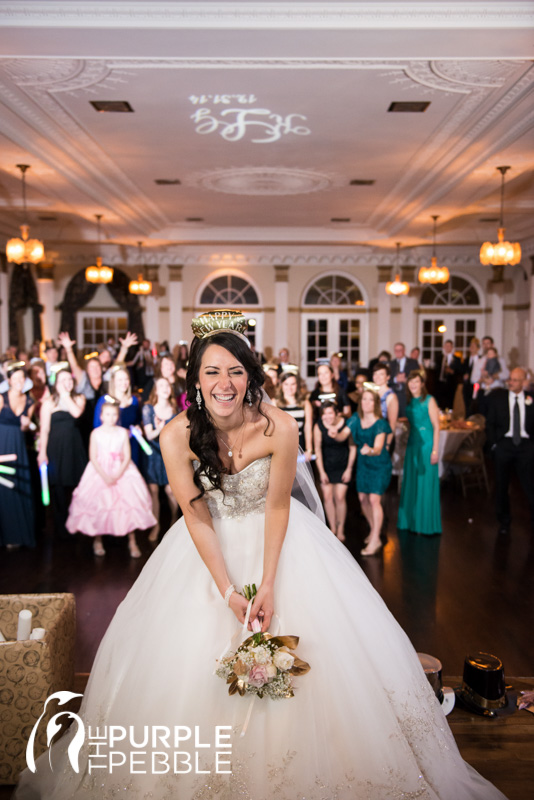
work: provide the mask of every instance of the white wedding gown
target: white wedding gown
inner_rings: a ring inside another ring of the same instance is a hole
[[[76,724],[51,748],[52,773],[46,753],[37,760],[36,774],[24,770],[15,796],[17,800],[53,800],[127,798],[189,800],[384,800],[422,798],[426,800],[502,800],[505,796],[462,760],[442,710],[426,678],[413,647],[349,552],[311,511],[292,498],[289,524],[276,575],[275,609],[280,618],[279,633],[300,636],[297,654],[312,666],[307,674],[294,678],[295,696],[287,700],[255,699],[245,736],[240,736],[250,703],[250,696],[228,695],[226,683],[214,674],[215,662],[241,626],[223,601],[181,518],[166,534],[115,615],[101,643],[79,712],[87,726],[134,725],[136,732],[149,725],[200,727],[200,742],[214,742],[214,726],[232,726],[232,774],[216,774],[211,748],[202,750],[200,765],[211,773],[173,774],[172,767],[167,774],[131,774],[129,766],[112,772],[97,769],[89,775],[86,744],[81,750],[79,775],[67,760],[67,748]],[[207,499],[230,578],[236,586],[261,581],[266,497],[271,457],[256,460],[236,475],[223,476],[226,502],[220,492],[209,492]]]

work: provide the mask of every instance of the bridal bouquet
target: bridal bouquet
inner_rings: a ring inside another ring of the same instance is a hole
[[[274,699],[293,697],[292,676],[305,675],[310,669],[309,664],[296,656],[295,650],[299,641],[298,636],[273,636],[268,633],[256,632],[242,643],[234,653],[229,653],[220,660],[216,674],[229,684],[229,694],[233,695],[237,692],[242,696],[246,694],[254,694],[261,698],[266,695]],[[252,588],[247,585],[243,590],[244,595],[249,601],[256,593],[256,587],[252,583]]]

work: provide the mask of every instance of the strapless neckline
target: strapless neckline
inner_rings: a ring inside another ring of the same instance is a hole
[[[273,454],[268,454],[267,456],[261,457],[251,462],[243,468],[238,472],[234,473],[223,473],[223,478],[225,479],[240,476],[254,465],[260,462],[271,458]],[[198,460],[194,459],[192,463],[199,464]]]

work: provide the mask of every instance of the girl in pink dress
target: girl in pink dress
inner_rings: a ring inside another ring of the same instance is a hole
[[[107,398],[101,409],[102,425],[91,432],[89,447],[89,462],[73,495],[66,526],[70,533],[81,532],[94,538],[93,549],[96,556],[104,556],[105,552],[102,542],[102,534],[129,537],[129,550],[131,557],[136,558],[142,556],[136,542],[135,530],[151,528],[157,521],[151,511],[152,504],[149,491],[138,469],[132,462],[128,431],[117,425],[119,417],[118,404],[107,402]]]

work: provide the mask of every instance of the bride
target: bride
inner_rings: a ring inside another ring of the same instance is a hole
[[[195,334],[187,376],[189,408],[161,431],[161,446],[171,487],[184,515],[165,536],[116,613],[100,645],[79,713],[87,729],[109,739],[100,747],[100,768],[95,764],[95,744],[84,742],[79,753],[79,772],[72,769],[68,748],[73,742],[75,723],[50,750],[38,758],[35,773],[24,770],[15,795],[17,800],[124,797],[183,800],[364,800],[422,799],[435,800],[503,800],[504,796],[462,760],[441,708],[425,676],[414,649],[349,552],[312,511],[291,496],[297,462],[298,428],[292,416],[262,401],[263,372],[243,334],[245,319],[236,312],[215,312],[192,321]],[[300,637],[297,653],[312,669],[294,680],[294,697],[278,699],[230,696],[223,681],[215,675],[216,659],[237,645],[256,620],[264,631]],[[238,590],[254,582],[258,587],[246,628],[247,600]],[[111,731],[129,734],[113,746],[118,755],[110,759]],[[163,734],[171,731],[170,747],[182,755],[165,760],[169,745]],[[142,736],[145,730],[161,733],[156,742]]]

